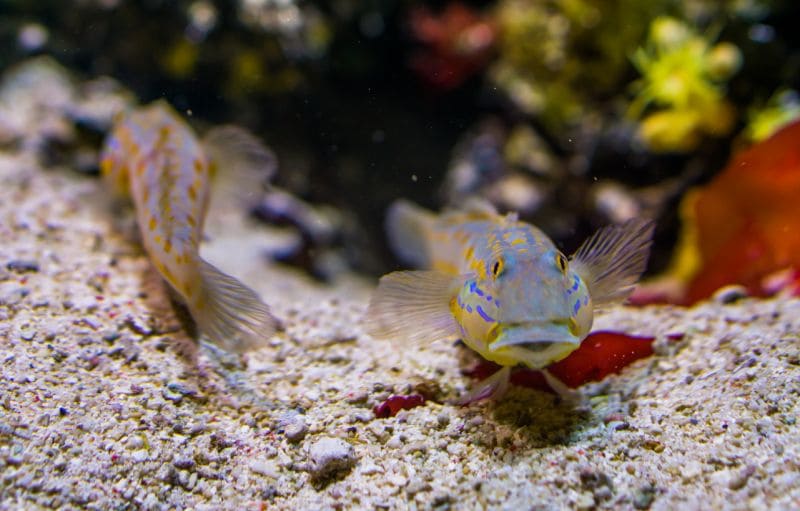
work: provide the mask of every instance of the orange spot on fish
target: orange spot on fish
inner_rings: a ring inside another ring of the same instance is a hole
[[[112,158],[107,156],[102,159],[100,163],[100,169],[102,174],[106,175],[110,173],[112,169],[113,164],[113,160]]]
[[[166,240],[163,246],[165,253],[169,254],[171,252],[172,248],[172,243],[170,239]]]
[[[165,279],[166,279],[171,283],[177,282],[174,275],[169,268],[164,265],[161,265],[161,271]]]
[[[187,190],[189,197],[191,201],[196,201],[197,197],[197,192],[195,187],[193,183]]]
[[[149,223],[149,229],[150,231],[154,231],[157,225],[157,220],[155,217],[151,217]]]
[[[193,215],[188,215],[187,218],[187,222],[190,226],[195,227],[196,225],[196,221]]]
[[[146,161],[144,159],[137,161],[136,170],[136,175],[139,176],[143,175],[144,172],[146,168]]]
[[[199,158],[195,158],[193,162],[194,172],[197,174],[201,174],[203,171],[203,163]]]

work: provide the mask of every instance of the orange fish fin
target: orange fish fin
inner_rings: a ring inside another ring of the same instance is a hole
[[[572,257],[570,265],[586,284],[595,308],[623,301],[629,294],[645,269],[652,241],[652,236],[655,224],[650,219],[632,219],[620,225],[604,227],[588,238]]]
[[[415,342],[429,342],[455,340],[461,337],[460,329],[451,311],[451,302],[455,297],[463,279],[434,271],[403,271],[390,273],[381,278],[377,289],[373,295],[364,319],[365,330],[373,337]]]

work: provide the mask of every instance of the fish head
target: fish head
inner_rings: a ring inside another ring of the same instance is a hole
[[[469,333],[477,333],[482,336],[480,353],[487,358],[502,364],[522,363],[532,368],[541,368],[562,359],[577,348],[591,329],[593,318],[592,303],[586,286],[578,274],[570,270],[567,258],[552,246],[535,254],[503,253],[496,254],[488,266],[485,278],[467,279],[458,296],[459,304],[472,309],[473,313],[461,316],[472,320],[461,325]]]

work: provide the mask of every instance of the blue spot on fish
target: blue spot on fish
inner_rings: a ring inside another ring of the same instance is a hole
[[[583,303],[584,306],[588,305],[589,301],[589,296],[587,295],[588,296],[584,296]]]
[[[486,296],[486,300],[489,302],[491,302],[493,298],[492,296],[487,294]]]
[[[475,293],[479,296],[483,296],[485,294],[484,293],[481,289],[477,287],[477,285],[475,281],[471,281],[470,284],[469,288],[471,293]]]
[[[577,291],[579,287],[579,278],[576,274],[573,279],[573,285],[571,289],[571,291]]]
[[[473,311],[473,310],[471,306],[472,305],[466,305],[466,308],[467,312],[472,313]]]
[[[576,315],[580,309],[581,305],[581,301],[579,300],[575,302],[573,309],[573,315]]]
[[[489,322],[495,322],[494,318],[493,318],[487,314],[485,312],[479,304],[476,308],[477,313],[486,321]]]

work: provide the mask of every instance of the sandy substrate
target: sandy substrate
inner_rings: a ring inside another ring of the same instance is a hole
[[[689,310],[669,307],[620,308],[599,319],[597,327],[658,336],[658,354],[631,365],[622,374],[582,388],[586,403],[571,407],[544,393],[516,388],[502,401],[461,407],[445,404],[472,383],[460,372],[473,361],[462,346],[378,342],[364,335],[357,322],[366,305],[371,284],[349,275],[324,288],[286,269],[269,265],[262,254],[282,233],[247,223],[236,209],[212,215],[204,255],[258,290],[287,328],[262,348],[239,358],[194,344],[159,278],[121,218],[105,207],[100,180],[62,167],[43,168],[34,160],[35,146],[16,144],[0,156],[0,509],[72,508],[120,509],[800,509],[800,441],[797,398],[800,387],[800,301],[789,299],[704,304]],[[388,419],[376,418],[372,409],[390,395],[418,392],[434,398]],[[682,342],[667,341],[666,334],[685,333]]]

